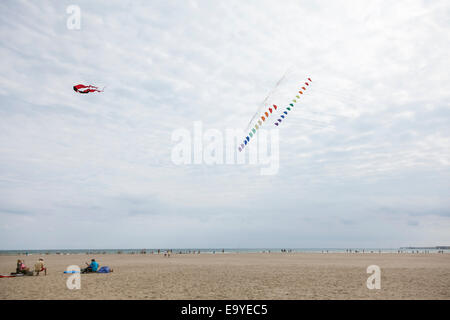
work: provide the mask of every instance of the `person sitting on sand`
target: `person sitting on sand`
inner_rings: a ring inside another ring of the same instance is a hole
[[[29,270],[29,268],[25,265],[24,261],[18,259],[16,269],[16,274],[33,275],[33,272]]]
[[[36,275],[40,276],[39,275],[40,272],[44,271],[44,275],[46,275],[47,271],[47,269],[44,265],[44,261],[43,258],[39,258],[39,260],[34,264]]]
[[[92,273],[97,272],[99,266],[95,259],[91,259],[91,263],[88,266],[88,267],[82,270],[82,273]]]
[[[20,260],[18,260],[16,269],[16,273],[21,273],[26,274],[29,270],[29,269],[24,263],[24,261]]]
[[[16,271],[17,274],[21,273],[22,266],[22,262],[19,258],[19,260],[17,260]]]

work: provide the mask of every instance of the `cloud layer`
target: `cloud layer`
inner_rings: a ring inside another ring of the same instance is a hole
[[[317,1],[248,1],[165,1],[75,2],[81,9],[81,30],[68,30],[66,26],[68,1],[49,2],[3,1],[0,5],[0,51],[3,58],[0,89],[0,249],[156,247],[393,247],[405,245],[447,245],[450,241],[450,90],[449,62],[450,6],[446,1]],[[206,165],[176,166],[171,162],[172,132],[182,127],[192,131],[194,121],[202,121],[204,129],[243,129],[261,102],[286,70],[295,70],[290,77],[310,75],[315,84],[301,105],[280,128],[280,170],[276,176],[260,176],[260,167],[249,165]],[[79,83],[107,86],[104,94],[76,95],[71,88]]]

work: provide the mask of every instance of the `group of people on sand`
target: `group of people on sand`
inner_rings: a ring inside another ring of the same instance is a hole
[[[41,272],[44,272],[44,275],[47,275],[47,269],[45,266],[43,258],[39,258],[37,262],[36,262],[34,266],[34,270],[30,270],[30,268],[26,266],[24,261],[19,259],[17,262],[16,269],[16,274],[21,274],[29,276],[33,276],[35,272],[38,277]]]
[[[25,261],[21,259],[17,260],[16,272],[10,275],[22,275],[31,276],[35,275],[39,276],[39,274],[43,272],[47,276],[47,268],[44,263],[44,259],[40,257],[34,266],[34,270],[30,270],[30,268],[25,265]],[[81,273],[106,273],[113,272],[113,270],[106,266],[100,268],[99,264],[95,259],[91,259],[91,264],[86,263],[87,267],[82,269],[81,268]]]

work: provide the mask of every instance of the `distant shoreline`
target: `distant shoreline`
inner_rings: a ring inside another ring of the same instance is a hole
[[[450,246],[437,246],[433,247],[411,247],[389,248],[222,248],[191,248],[135,249],[62,249],[6,250],[0,250],[0,255],[55,255],[86,254],[90,255],[97,254],[162,254],[169,251],[173,254],[199,254],[242,253],[408,253],[408,250],[413,251],[410,253],[419,253],[419,249],[424,253],[442,253],[445,251],[450,250]]]
[[[450,246],[437,246],[433,247],[400,247],[401,251],[403,249],[422,249],[439,250],[450,250]]]

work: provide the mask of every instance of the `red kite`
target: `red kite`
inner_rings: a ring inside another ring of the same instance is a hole
[[[103,90],[98,90],[98,87],[92,86],[90,85],[86,86],[82,84],[78,84],[78,85],[73,86],[74,91],[82,94],[86,94],[92,92],[103,92]],[[86,90],[81,90],[81,89],[85,89]]]

